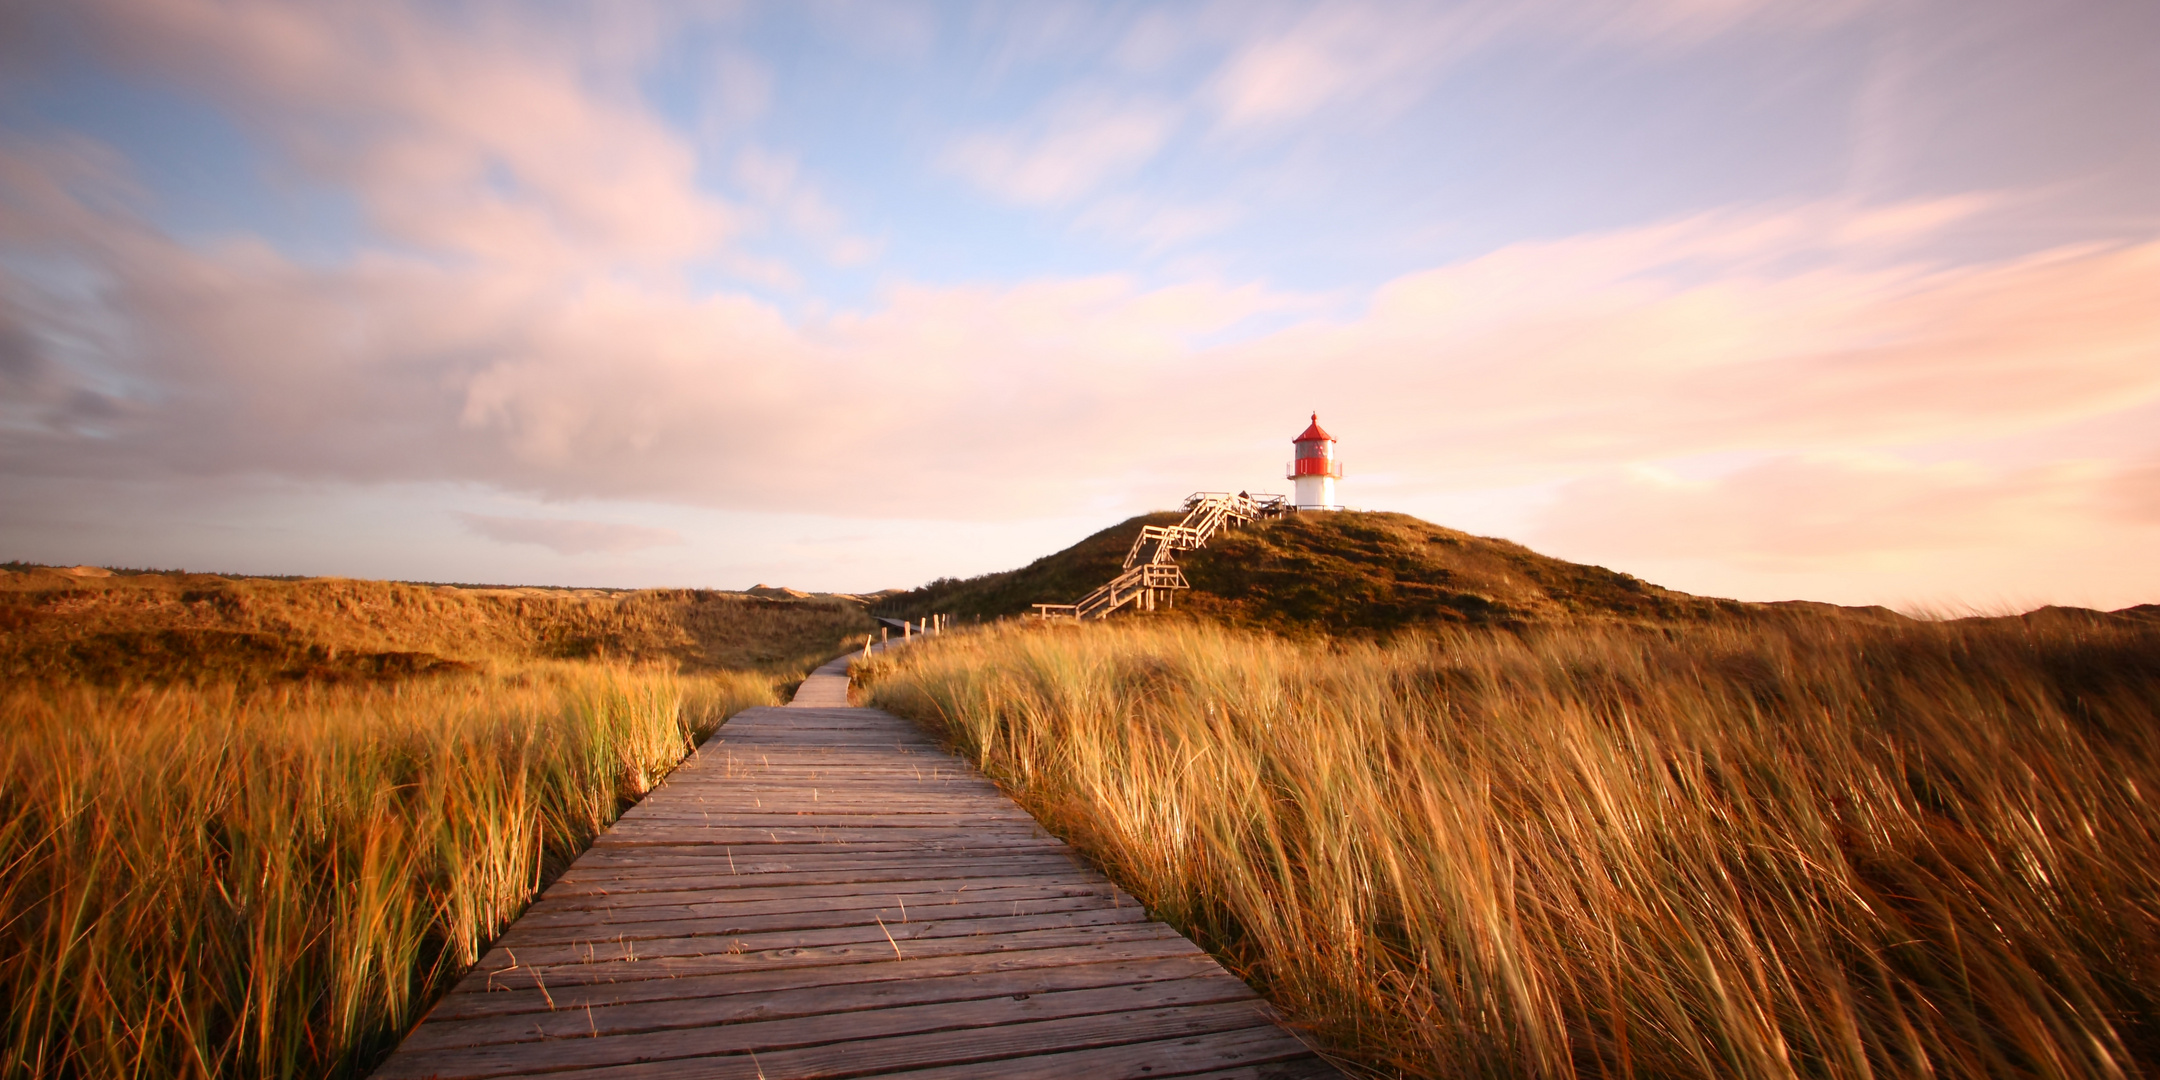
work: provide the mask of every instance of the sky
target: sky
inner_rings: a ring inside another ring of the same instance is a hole
[[[1963,612],[2160,602],[2160,6],[2145,0],[1499,0],[1489,3],[551,3],[203,0],[0,0],[0,559],[213,571],[533,584],[871,590],[1010,568],[1196,490],[1287,491],[1282,466],[1311,412],[1340,440],[1345,503],[1417,516],[1701,594]]]

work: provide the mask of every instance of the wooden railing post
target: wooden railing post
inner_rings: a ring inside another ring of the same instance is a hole
[[[1284,497],[1271,495],[1265,502],[1246,493],[1196,492],[1185,500],[1186,515],[1180,523],[1168,526],[1144,525],[1128,550],[1121,573],[1072,605],[1035,604],[1039,617],[1048,618],[1069,612],[1076,621],[1105,618],[1129,602],[1146,611],[1174,607],[1174,590],[1190,588],[1172,558],[1174,552],[1203,548],[1217,531],[1231,525],[1287,513]],[[1151,542],[1155,546],[1143,562],[1142,557]],[[943,616],[938,616],[935,626],[943,630]]]

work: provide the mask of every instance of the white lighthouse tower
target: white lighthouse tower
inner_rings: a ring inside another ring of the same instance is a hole
[[[1342,476],[1342,467],[1335,455],[1336,439],[1319,426],[1315,412],[1309,427],[1294,440],[1295,455],[1289,465],[1287,478],[1295,480],[1294,503],[1299,510],[1328,510],[1341,509],[1336,500],[1336,480]]]

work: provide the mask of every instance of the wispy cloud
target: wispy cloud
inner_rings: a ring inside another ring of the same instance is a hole
[[[1127,197],[1115,197],[1096,200],[1074,219],[1077,227],[1132,242],[1149,253],[1157,253],[1222,233],[1240,220],[1244,212],[1227,196],[1213,204],[1176,203]]]
[[[1298,120],[1319,109],[1384,94],[1398,100],[1424,91],[1454,60],[1489,39],[1504,19],[1499,12],[1466,7],[1412,11],[1381,4],[1316,5],[1238,44],[1211,80],[1207,93],[1225,125],[1240,128]]]
[[[736,173],[750,199],[785,226],[811,240],[834,265],[858,266],[874,259],[882,245],[870,239],[850,234],[838,210],[804,176],[799,162],[794,156],[758,147],[744,149],[736,158]]]
[[[1156,23],[1130,47],[1168,52],[1166,39],[1208,37],[1220,39],[1228,50],[1200,92],[1225,127],[1234,130],[1286,125],[1328,108],[1392,115],[1424,95],[1465,58],[1500,45],[1542,40],[1641,51],[1693,48],[1743,26],[1768,21],[1783,31],[1820,28],[1852,17],[1862,6],[1852,0],[1810,5],[1777,4],[1766,0],[1637,0],[1591,5],[1556,0],[1443,4],[1353,2],[1260,5],[1244,3],[1195,10],[1188,24],[1176,30]]]
[[[1064,204],[1146,163],[1169,138],[1177,123],[1176,111],[1159,103],[1082,98],[1059,103],[1031,122],[1011,130],[977,133],[961,138],[945,153],[946,166],[988,191],[1010,201],[1027,204]]]

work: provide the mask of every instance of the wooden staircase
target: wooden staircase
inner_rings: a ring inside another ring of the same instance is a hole
[[[1198,492],[1185,499],[1186,516],[1179,524],[1170,526],[1144,526],[1125,558],[1121,574],[1073,604],[1035,603],[1037,618],[1101,619],[1130,604],[1138,610],[1155,611],[1159,602],[1167,604],[1174,591],[1190,587],[1174,560],[1175,552],[1201,548],[1220,530],[1254,520],[1280,517],[1295,510],[1282,495],[1251,495],[1246,493]]]

